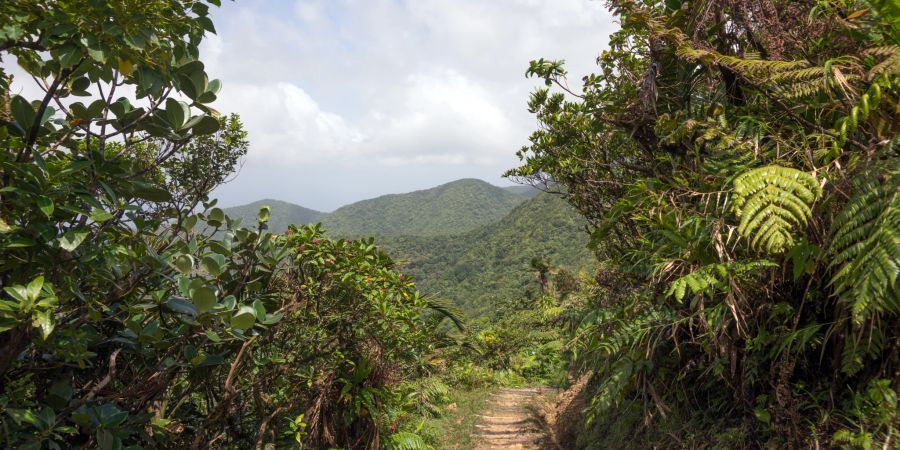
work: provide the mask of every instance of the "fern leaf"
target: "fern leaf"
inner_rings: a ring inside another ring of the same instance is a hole
[[[889,46],[878,47],[867,49],[864,54],[878,58],[884,58],[869,70],[868,77],[871,79],[878,75],[883,73],[892,74],[900,73],[900,46],[896,45],[887,45]]]
[[[751,246],[769,253],[780,253],[794,245],[794,239],[791,233],[795,227],[805,226],[811,215],[811,205],[821,194],[821,189],[815,177],[803,171],[772,165],[751,170],[740,175],[734,180],[735,208],[736,215],[741,219],[738,232],[741,236],[751,239]]]
[[[860,193],[836,216],[830,250],[833,256],[831,267],[836,269],[831,280],[834,294],[849,304],[854,322],[860,324],[873,314],[888,311],[894,314],[900,313],[900,298],[897,283],[900,272],[900,189],[900,175],[895,175],[886,183],[869,182],[860,186]]]
[[[716,263],[703,266],[692,272],[673,281],[669,286],[666,293],[667,296],[674,296],[679,302],[684,299],[688,291],[695,295],[710,294],[727,288],[729,279],[740,278],[745,278],[763,269],[779,266],[773,262],[766,260],[753,260],[749,261],[737,261],[724,264]]]
[[[397,432],[389,436],[387,447],[392,450],[433,450],[433,447],[427,444],[422,437],[417,434],[409,432]]]

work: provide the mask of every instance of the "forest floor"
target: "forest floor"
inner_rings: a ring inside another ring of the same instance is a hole
[[[475,425],[474,437],[476,442],[475,450],[493,450],[497,449],[520,450],[547,450],[556,448],[543,429],[542,423],[537,412],[540,408],[540,404],[556,393],[555,389],[542,387],[532,388],[503,388],[491,393],[485,409],[479,415],[479,419]]]

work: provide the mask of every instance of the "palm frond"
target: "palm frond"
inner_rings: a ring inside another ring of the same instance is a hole
[[[462,332],[466,329],[464,314],[458,307],[448,301],[441,299],[431,297],[425,299],[428,308],[437,313],[452,321],[458,330]]]

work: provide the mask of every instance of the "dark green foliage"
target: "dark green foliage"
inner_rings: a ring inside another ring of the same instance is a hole
[[[310,209],[288,202],[270,199],[264,199],[244,205],[226,208],[223,209],[229,216],[235,219],[239,219],[245,224],[253,224],[257,219],[257,213],[262,206],[268,205],[271,209],[271,214],[268,222],[270,230],[275,233],[282,233],[287,230],[290,225],[304,225],[316,223],[322,217],[324,213]]]
[[[900,242],[898,236],[900,56],[896,1],[821,1],[610,0],[608,4],[622,25],[598,59],[597,72],[584,77],[582,91],[571,91],[561,61],[533,60],[527,72],[547,85],[535,91],[527,105],[541,123],[520,155],[524,164],[508,174],[541,183],[553,180],[566,188],[566,198],[587,217],[601,268],[584,302],[566,311],[577,365],[593,374],[584,448],[886,448],[896,445],[900,327]]]
[[[264,206],[241,228],[208,198],[209,193],[233,172],[249,143],[237,116],[221,116],[209,106],[220,88],[197,59],[203,34],[214,31],[207,9],[220,1],[13,1],[0,2],[0,58],[16,60],[45,90],[36,100],[10,94],[8,80],[0,69],[0,391],[0,448],[112,448],[365,448],[397,442],[402,448],[425,447],[410,433],[391,436],[413,409],[398,381],[421,373],[429,344],[423,310],[427,305],[409,280],[371,240],[349,241],[327,239],[318,227],[302,227],[280,236],[267,231],[272,209]],[[116,96],[123,91],[137,92],[134,100]]]
[[[429,189],[403,194],[388,195],[347,205],[322,217],[321,220],[330,235],[343,237],[386,236],[438,236],[465,233],[478,227],[496,222],[505,216],[526,198],[476,179],[463,179]]]

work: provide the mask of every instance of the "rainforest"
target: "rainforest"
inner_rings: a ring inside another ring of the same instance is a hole
[[[278,199],[220,205],[216,189],[237,179],[258,138],[244,118],[254,111],[220,108],[230,84],[205,63],[204,42],[217,39],[216,13],[241,3],[216,0],[6,0],[0,6],[0,445],[10,449],[633,449],[892,449],[900,442],[900,14],[896,0],[606,0],[602,6],[616,26],[589,61],[560,61],[551,53],[521,61],[521,73],[534,89],[519,100],[531,128],[504,174],[504,186],[467,176],[389,195],[372,195],[325,212]],[[320,115],[319,126],[342,130],[334,116]],[[569,73],[572,64],[588,62],[592,71]],[[320,196],[344,186],[323,185]],[[352,97],[355,86],[335,86]],[[398,149],[394,161],[412,159]],[[262,95],[253,108],[268,108]]]

